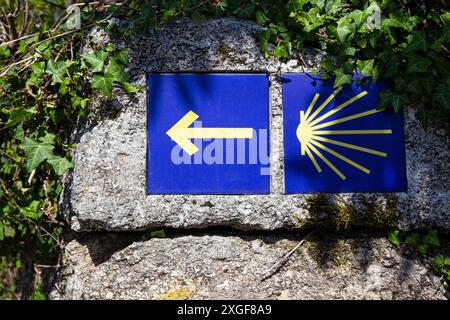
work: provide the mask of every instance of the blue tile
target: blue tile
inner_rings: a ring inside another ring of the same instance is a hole
[[[316,75],[288,73],[282,75],[283,87],[284,142],[285,158],[285,193],[338,192],[397,192],[406,190],[406,180],[404,134],[402,113],[395,114],[392,110],[376,110],[379,105],[378,93],[389,85],[385,80],[375,83],[368,78],[359,84],[355,81],[350,85],[345,85],[340,91],[333,88],[332,82],[318,80]]]
[[[149,194],[266,194],[270,192],[270,177],[266,174],[268,170],[269,120],[269,82],[266,74],[210,73],[159,73],[148,75],[148,156],[147,160],[148,170],[147,190]],[[214,138],[216,128],[222,128],[217,137],[223,137],[223,131],[232,138]],[[185,131],[176,126],[174,130],[169,130],[183,118]],[[179,136],[186,134],[190,137],[197,135],[194,139]],[[202,129],[194,132],[191,128]],[[236,133],[242,138],[237,139]]]

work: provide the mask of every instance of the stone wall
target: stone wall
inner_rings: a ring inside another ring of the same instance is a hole
[[[85,235],[69,242],[66,247],[67,265],[64,275],[52,292],[51,299],[80,299],[244,299],[445,299],[445,291],[439,278],[430,274],[425,263],[411,253],[402,252],[392,247],[386,239],[362,234],[355,238],[345,238],[324,234],[313,236],[291,256],[288,262],[276,273],[271,276],[271,268],[302,239],[297,236],[260,236],[228,234],[214,235],[205,234],[189,235],[165,239],[136,240],[119,238],[113,234],[99,236]],[[104,249],[115,245],[113,252]]]
[[[68,242],[65,250],[66,264],[59,277],[52,295],[56,298],[155,298],[179,294],[194,298],[445,298],[442,284],[426,270],[426,264],[415,256],[404,257],[379,235],[374,236],[353,234],[352,239],[338,240],[345,255],[339,256],[337,266],[321,266],[316,258],[323,254],[323,246],[308,241],[289,261],[286,267],[266,281],[260,281],[261,273],[293,248],[296,242],[279,236],[214,235],[210,233],[190,236],[189,230],[194,229],[225,226],[240,230],[286,230],[287,235],[314,229],[363,227],[368,230],[379,229],[386,230],[395,226],[407,230],[435,227],[447,231],[450,227],[449,154],[448,137],[442,129],[432,127],[424,131],[411,108],[404,111],[408,191],[402,193],[303,195],[284,195],[281,86],[281,72],[306,72],[318,66],[323,56],[320,51],[306,50],[294,58],[286,61],[262,57],[256,35],[261,29],[256,23],[232,19],[218,19],[196,23],[189,20],[182,20],[146,35],[135,34],[127,39],[112,39],[100,30],[94,29],[91,35],[95,42],[129,48],[130,55],[129,75],[136,85],[146,86],[146,73],[170,71],[263,71],[269,74],[271,93],[271,195],[146,195],[146,122],[147,100],[145,90],[134,96],[127,95],[120,89],[114,89],[112,102],[99,98],[94,107],[100,121],[80,128],[72,135],[78,144],[75,154],[75,169],[65,177],[65,188],[61,202],[61,210],[71,229],[82,234],[75,233]],[[152,239],[128,243],[123,231],[149,230],[153,228],[172,228],[185,230],[181,237],[163,239]],[[114,235],[83,234],[92,231],[115,231]],[[125,241],[123,247],[117,248],[113,242]]]

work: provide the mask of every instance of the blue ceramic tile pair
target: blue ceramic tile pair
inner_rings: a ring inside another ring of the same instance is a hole
[[[149,194],[270,194],[269,144],[270,124],[269,83],[267,74],[259,73],[156,73],[148,76],[148,173],[147,190]],[[404,191],[406,187],[403,123],[402,115],[378,108],[378,93],[386,87],[386,82],[373,83],[370,79],[356,80],[352,84],[334,89],[332,82],[319,80],[315,75],[287,73],[282,75],[283,95],[284,164],[286,193],[333,192],[391,192]]]

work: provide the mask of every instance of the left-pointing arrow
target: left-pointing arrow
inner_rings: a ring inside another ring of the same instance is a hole
[[[197,138],[224,138],[222,139],[231,138],[236,138],[249,139],[253,138],[253,128],[222,128],[218,127],[214,128],[193,128],[189,127],[199,116],[191,110],[186,114],[165,133],[174,141],[187,153],[191,156],[200,149],[188,139]]]

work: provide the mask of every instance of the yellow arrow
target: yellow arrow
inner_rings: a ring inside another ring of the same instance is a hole
[[[199,150],[189,139],[198,138],[237,138],[249,139],[253,138],[253,132],[252,128],[191,128],[189,127],[199,116],[191,110],[186,114],[165,133],[174,141],[186,152],[191,156]]]

